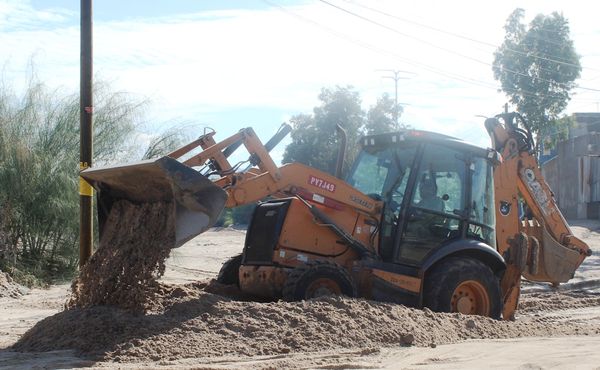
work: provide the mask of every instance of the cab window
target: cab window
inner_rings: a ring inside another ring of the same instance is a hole
[[[362,150],[347,180],[348,183],[363,193],[382,201],[384,198],[393,197],[396,202],[400,201],[404,191],[399,189],[399,185],[403,183],[405,185],[408,178],[407,174],[412,164],[416,150],[416,145],[409,144],[401,147],[373,148],[366,148]]]
[[[416,177],[415,187],[408,212],[406,214],[406,225],[400,249],[400,259],[418,263],[433,249],[446,241],[460,236],[460,216],[465,208],[465,183],[466,163],[463,153],[444,146],[433,144],[426,144]]]
[[[482,241],[493,247],[496,247],[495,230],[494,186],[493,185],[492,166],[485,158],[475,158],[470,167],[472,183],[472,189],[470,213],[470,223],[467,232],[467,237]]]

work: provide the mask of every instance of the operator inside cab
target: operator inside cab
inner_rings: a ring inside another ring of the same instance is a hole
[[[424,173],[419,184],[419,189],[420,201],[416,204],[418,207],[442,212],[445,211],[445,204],[443,200],[437,194],[438,189],[436,182],[435,177],[431,175],[428,176]]]

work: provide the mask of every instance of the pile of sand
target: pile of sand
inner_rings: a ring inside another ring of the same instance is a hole
[[[517,314],[532,314],[557,310],[574,309],[587,307],[600,306],[600,294],[589,292],[544,292],[542,293],[529,293],[521,297]]]
[[[294,352],[308,352],[328,350],[381,348],[408,345],[427,346],[473,339],[537,336],[600,335],[600,324],[588,324],[580,322],[552,322],[532,315],[514,322],[502,322],[483,317],[443,314],[391,304],[339,297],[328,297],[302,302],[271,302],[263,303],[247,301],[239,291],[214,283],[194,283],[181,286],[158,284],[155,279],[164,271],[164,261],[173,242],[174,221],[170,218],[172,205],[163,203],[137,205],[119,201],[114,206],[106,223],[99,249],[86,266],[73,286],[73,293],[67,310],[38,322],[12,347],[18,351],[35,351],[74,350],[80,355],[106,361],[158,361],[162,363],[187,358],[207,358],[227,355],[236,356],[276,355]],[[522,300],[521,309],[531,312],[555,306],[555,297],[533,296]],[[582,305],[599,305],[594,297],[584,300],[568,295]],[[556,299],[564,304],[566,300],[566,296]]]
[[[172,209],[173,204],[164,202],[136,204],[125,201],[120,201],[113,204],[109,215],[105,223],[98,249],[83,268],[72,286],[72,296],[67,304],[69,308],[82,308],[100,305],[112,305],[136,312],[143,312],[149,308],[148,303],[160,287],[156,281],[164,272],[166,259],[175,240],[175,227]]]
[[[173,361],[177,359],[230,355],[237,356],[275,355],[296,352],[348,349],[364,349],[405,345],[427,346],[483,338],[509,338],[533,336],[600,335],[600,325],[553,322],[532,316],[515,322],[496,321],[483,317],[435,313],[428,310],[416,310],[399,305],[338,297],[328,297],[310,301],[261,303],[238,300],[222,295],[227,289],[214,283],[197,283],[180,286],[162,286],[161,294],[155,294],[153,306],[162,308],[145,315],[138,315],[114,307],[100,306],[83,309],[71,309],[43,320],[23,336],[13,347],[19,351],[45,351],[71,349],[82,355],[98,359],[116,361]]]
[[[27,289],[18,284],[7,274],[1,271],[0,272],[0,298],[10,297],[11,298],[17,298],[22,295],[23,295],[26,290]]]

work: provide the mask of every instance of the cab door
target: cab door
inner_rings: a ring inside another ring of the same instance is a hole
[[[431,251],[450,240],[460,238],[462,234],[462,221],[465,217],[467,197],[467,163],[464,153],[445,146],[432,143],[423,144],[421,159],[417,170],[414,174],[410,196],[405,203],[405,208],[401,213],[399,242],[396,249],[395,260],[400,263],[418,266]]]

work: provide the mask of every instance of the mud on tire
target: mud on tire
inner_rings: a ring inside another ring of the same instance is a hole
[[[222,284],[229,285],[235,285],[239,287],[239,269],[241,265],[242,258],[242,254],[239,254],[228,259],[222,266],[219,272],[216,281]]]
[[[492,271],[490,267],[478,260],[466,257],[450,257],[438,264],[427,274],[424,286],[424,306],[439,312],[460,312],[466,308],[469,313],[487,316],[496,319],[500,319],[502,308],[502,301],[499,280]]]
[[[310,261],[305,264],[294,268],[289,274],[282,290],[282,299],[289,301],[295,301],[308,299],[326,295],[345,295],[349,297],[356,297],[356,290],[351,276],[345,268],[335,263],[327,261]]]

